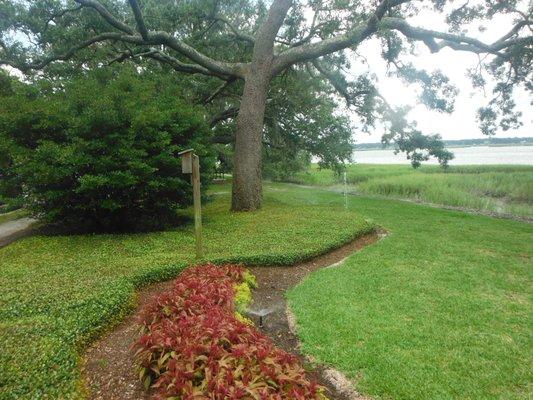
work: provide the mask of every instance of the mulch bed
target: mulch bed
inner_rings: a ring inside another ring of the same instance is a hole
[[[136,364],[131,347],[139,335],[137,320],[139,311],[155,296],[171,288],[173,280],[153,285],[139,292],[137,310],[114,330],[106,335],[88,349],[84,357],[83,371],[90,400],[134,400],[150,399],[150,394],[143,389],[136,371]],[[325,380],[322,375],[323,368],[309,365],[299,351],[297,338],[290,330],[285,311],[286,303],[284,295],[285,291],[299,283],[302,279],[315,270],[337,263],[359,249],[378,240],[379,234],[373,233],[361,237],[337,249],[309,261],[286,267],[250,267],[251,272],[256,276],[259,288],[254,290],[253,295],[254,302],[252,306],[253,310],[268,309],[273,311],[264,318],[262,331],[271,337],[277,346],[299,356],[303,365],[309,368],[309,375],[328,389],[327,397],[332,400],[349,400]],[[257,317],[255,324],[259,327]]]

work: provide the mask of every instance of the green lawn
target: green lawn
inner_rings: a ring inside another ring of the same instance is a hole
[[[356,164],[347,166],[347,182],[350,186],[350,190],[358,193],[407,199],[448,206],[464,208],[478,211],[502,214],[512,214],[533,219],[533,166],[509,165],[487,165],[451,166],[446,172],[437,166],[423,166],[417,170],[408,165],[390,165]],[[300,173],[294,178],[294,182],[308,185],[335,186],[342,180],[330,170],[318,170],[315,165],[308,172]]]
[[[343,195],[317,188],[300,188],[293,185],[268,184],[263,209],[255,213],[229,213],[229,187],[215,185],[216,199],[205,208],[206,257],[212,261],[233,260],[251,263],[290,263],[324,251],[373,228],[360,217],[368,217],[391,232],[387,238],[358,252],[338,268],[317,271],[289,293],[289,301],[296,314],[305,350],[321,361],[336,366],[356,381],[359,390],[378,399],[531,399],[532,330],[533,225],[439,209],[392,200],[349,196],[349,210],[342,210]],[[79,369],[79,356],[88,342],[129,310],[135,288],[150,282],[174,277],[192,258],[194,247],[191,227],[177,231],[132,235],[98,235],[26,238],[0,250],[0,399],[79,399],[83,393]]]
[[[80,399],[83,395],[79,366],[79,356],[85,346],[101,331],[120,319],[131,307],[135,288],[154,281],[168,279],[175,276],[186,264],[193,261],[194,250],[193,233],[190,227],[181,230],[137,235],[88,235],[48,237],[38,236],[25,238],[0,250],[0,399]],[[329,208],[327,204],[300,205],[279,197],[276,191],[266,193],[265,206],[261,211],[250,213],[229,213],[229,187],[216,185],[213,190],[220,192],[205,208],[204,221],[204,237],[206,248],[206,258],[213,261],[232,260],[255,264],[287,264],[324,252],[374,228],[356,213]]]
[[[19,209],[17,210],[11,211],[6,213],[0,214],[0,224],[14,220],[27,216],[27,211],[23,209]]]
[[[527,399],[533,398],[532,382],[533,316],[532,301],[533,253],[533,224],[473,215],[391,200],[349,196],[348,208],[371,218],[390,232],[389,236],[355,254],[339,267],[317,271],[289,293],[290,304],[296,315],[304,350],[322,362],[333,365],[355,380],[360,391],[377,399]],[[343,202],[341,194],[315,189],[293,188],[289,192],[280,192],[298,204],[328,204],[339,209]]]

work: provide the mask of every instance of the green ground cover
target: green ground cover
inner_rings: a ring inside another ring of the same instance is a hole
[[[360,216],[368,217],[391,232],[388,237],[350,257],[341,267],[318,271],[289,293],[289,301],[296,315],[305,350],[322,362],[334,365],[356,381],[359,390],[378,399],[522,399],[531,398],[532,332],[532,225],[385,199],[349,196],[347,210],[343,210],[343,196],[332,191],[281,184],[267,184],[264,209],[253,213],[229,213],[229,187],[217,186],[215,200],[205,208],[206,257],[213,261],[243,261],[251,264],[290,263],[326,250],[372,228]],[[131,235],[38,236],[26,238],[0,250],[0,399],[79,399],[84,391],[80,384],[79,357],[85,344],[129,310],[136,287],[175,276],[192,258],[194,247],[191,226],[177,231]]]
[[[487,165],[451,166],[446,172],[437,166],[423,166],[417,170],[408,165],[389,165],[355,164],[347,167],[347,182],[350,186],[350,190],[362,194],[374,195],[408,199],[441,205],[464,208],[478,211],[502,214],[511,214],[533,219],[533,166],[509,165]],[[294,182],[307,185],[339,185],[341,179],[330,170],[318,170],[314,165],[310,170],[299,174],[294,178]]]
[[[27,211],[22,209],[18,209],[18,210],[11,211],[6,213],[0,214],[0,224],[14,220],[27,216]]]
[[[356,382],[359,390],[375,399],[532,399],[533,332],[532,286],[533,270],[533,224],[497,219],[392,200],[349,196],[348,208],[371,218],[390,232],[389,236],[353,255],[339,267],[317,271],[289,293],[289,302],[296,315],[304,350],[320,361],[340,369]],[[331,208],[341,209],[343,197],[333,191],[294,187],[280,194],[299,204],[330,204]]]
[[[150,282],[172,278],[193,260],[194,244],[191,226],[180,230],[145,234],[118,235],[36,236],[23,239],[0,250],[0,399],[80,399],[83,395],[79,366],[79,357],[85,345],[104,329],[108,329],[113,322],[119,320],[132,307],[134,289]],[[267,192],[263,210],[250,213],[229,213],[229,186],[215,186],[214,201],[204,208],[204,237],[206,249],[206,259],[213,261],[238,261],[250,264],[287,264],[324,252],[374,228],[352,211],[340,211],[321,204],[300,205],[279,198],[276,191]]]

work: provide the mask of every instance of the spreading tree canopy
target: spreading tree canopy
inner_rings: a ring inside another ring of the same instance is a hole
[[[236,115],[232,209],[237,210],[256,209],[261,205],[261,164],[265,132],[273,132],[284,123],[283,118],[268,119],[271,96],[279,79],[290,72],[318,77],[344,97],[348,106],[360,116],[365,125],[372,125],[376,120],[385,121],[386,131],[383,141],[394,141],[417,163],[434,154],[445,164],[451,155],[441,145],[438,137],[426,137],[405,119],[405,110],[391,108],[377,90],[370,74],[348,77],[345,72],[351,60],[363,57],[357,50],[363,42],[376,38],[384,59],[400,77],[423,86],[421,101],[430,108],[450,112],[456,91],[441,72],[420,70],[406,61],[420,44],[433,53],[447,49],[474,53],[480,56],[479,66],[471,72],[474,85],[484,85],[484,76],[490,74],[497,83],[493,89],[493,98],[478,113],[482,129],[486,134],[494,133],[498,126],[507,129],[517,126],[519,115],[514,111],[513,89],[519,85],[531,91],[532,26],[530,5],[516,0],[461,2],[441,0],[274,0],[269,2],[245,0],[193,0],[177,2],[173,0],[116,1],[106,0],[37,0],[33,1],[11,0],[0,4],[0,64],[8,65],[27,74],[37,71],[51,75],[64,75],[73,68],[87,69],[107,63],[131,60],[143,64],[154,61],[173,71],[194,76],[201,85],[213,87],[213,92],[205,98],[206,104],[217,99],[228,107],[215,119],[224,120]],[[498,14],[509,14],[515,22],[503,36],[491,43],[464,34],[466,27],[476,21],[488,22]],[[428,8],[444,13],[449,28],[441,32],[412,22],[412,17]],[[294,118],[306,118],[305,114],[295,114]],[[232,96],[238,89],[239,98]]]

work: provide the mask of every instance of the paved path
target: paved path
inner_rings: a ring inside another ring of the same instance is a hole
[[[31,225],[38,221],[32,218],[25,217],[15,220],[6,222],[0,225],[0,247],[5,246],[21,237],[28,235],[31,231]]]

